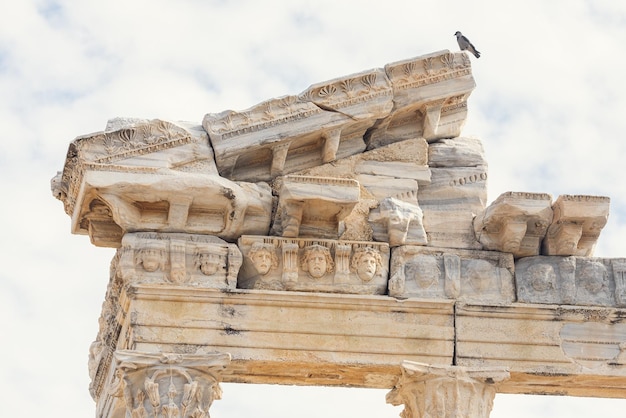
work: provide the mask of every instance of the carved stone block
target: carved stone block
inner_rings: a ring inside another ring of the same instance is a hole
[[[514,266],[512,255],[503,253],[413,246],[403,246],[392,249],[389,286],[389,295],[401,298],[450,298],[474,303],[507,304],[515,301],[514,278],[513,274]]]
[[[459,136],[467,114],[467,98],[476,85],[471,73],[471,65],[467,56],[463,53],[453,53],[446,50],[385,65],[385,71],[393,87],[394,95],[394,107],[390,114],[376,123],[369,132],[367,139],[368,150],[387,144],[409,138],[422,137],[431,142],[439,139]]]
[[[392,391],[387,394],[386,401],[394,405],[404,405],[404,409],[400,416],[404,418],[423,418],[427,417],[450,418],[464,417],[479,418],[488,418],[492,409],[498,383],[508,380],[510,376],[509,371],[503,367],[498,368],[446,366],[437,366],[405,361],[402,364],[402,376]]]
[[[373,237],[378,241],[388,242],[392,247],[403,245],[425,245],[428,243],[422,220],[423,214],[415,198],[415,203],[392,198],[385,198],[380,203],[379,207],[370,211],[369,221],[373,231]]]
[[[467,137],[456,137],[443,139],[429,144],[428,151],[428,166],[433,167],[441,168],[448,167],[472,167],[487,166],[482,143],[479,139]]]
[[[543,245],[543,255],[580,256],[592,256],[598,238],[602,229],[606,224],[608,218],[610,201],[608,197],[597,196],[561,195],[553,205],[554,219],[547,232]]]
[[[357,181],[351,179],[307,176],[286,176],[281,178],[280,195],[277,210],[272,229],[272,233],[286,237],[313,236],[324,238],[339,238],[339,224],[352,210],[359,200],[360,196],[360,189]]]
[[[515,277],[517,285],[518,300],[522,302],[533,303],[580,305],[613,306],[625,306],[623,297],[625,288],[623,278],[626,264],[624,259],[610,259],[578,257],[539,256],[523,258],[517,261],[515,267]]]
[[[501,195],[485,210],[477,215],[473,223],[474,230],[477,239],[485,249],[512,253],[517,258],[539,255],[541,250],[541,244],[553,216],[551,196],[547,194],[508,192]]]
[[[230,244],[214,236],[188,234],[139,232],[126,234],[122,241],[122,247],[119,251],[121,256],[117,265],[117,272],[127,284],[135,285],[140,284],[172,284],[205,288],[213,288],[225,290],[231,290],[236,288],[237,278],[242,262],[242,256],[236,244]]]
[[[53,183],[54,193],[64,202],[66,211],[72,217],[72,233],[88,234],[96,246],[119,247],[124,232],[146,230],[165,232],[184,232],[216,235],[221,238],[233,240],[243,233],[268,233],[272,211],[272,195],[268,184],[236,183],[220,177],[215,173],[212,154],[206,135],[166,122],[157,120],[126,127],[116,131],[109,131],[78,138],[71,144],[64,170]]]
[[[482,212],[485,208],[487,199],[487,167],[481,166],[479,167],[431,168],[432,175],[430,184],[421,185],[418,192],[418,200],[424,216],[423,220],[428,239],[429,245],[438,247],[451,248],[482,249],[482,245],[476,240],[473,228],[473,221],[475,214]]]
[[[252,289],[290,290],[316,292],[369,294],[385,294],[387,290],[389,255],[389,246],[385,243],[312,239],[292,239],[272,237],[242,236],[239,241],[239,247],[244,255],[244,262],[238,278],[238,287]]]
[[[298,96],[287,96],[266,101],[241,112],[227,111],[217,114],[207,114],[202,122],[209,135],[215,151],[217,166],[221,175],[235,180],[258,181],[269,180],[277,176],[329,162],[361,152],[366,148],[362,138],[368,128],[377,120],[387,115],[393,106],[392,97],[393,93],[389,81],[381,69],[376,69],[313,85]]]

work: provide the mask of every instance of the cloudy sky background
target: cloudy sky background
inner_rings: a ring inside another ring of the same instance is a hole
[[[203,115],[228,109],[241,110],[272,97],[299,93],[311,84],[444,49],[457,50],[454,32],[461,29],[484,55],[478,60],[472,59],[477,87],[469,99],[469,115],[463,134],[482,138],[490,168],[489,201],[506,191],[548,192],[556,199],[561,193],[611,196],[611,214],[594,255],[604,257],[626,257],[626,183],[623,178],[626,154],[626,2],[617,0],[491,1],[399,1],[327,0],[203,1],[199,0],[15,1],[0,0],[0,182],[3,201],[0,210],[2,226],[0,285],[0,381],[4,416],[94,416],[95,406],[88,393],[87,357],[89,345],[95,338],[113,250],[93,247],[87,237],[70,235],[70,220],[49,190],[49,181],[62,166],[69,143],[77,136],[104,129],[107,119],[119,116],[202,122]],[[213,404],[213,418],[349,417],[397,417],[401,409],[384,404],[385,391],[224,385],[224,399]],[[623,417],[626,401],[497,395],[491,417]]]

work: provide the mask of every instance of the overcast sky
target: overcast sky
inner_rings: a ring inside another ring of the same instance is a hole
[[[49,181],[63,165],[69,143],[77,136],[104,129],[107,119],[120,116],[201,122],[203,115],[228,109],[241,110],[272,97],[299,93],[311,84],[444,49],[458,50],[453,33],[463,31],[483,54],[471,62],[477,86],[468,101],[469,112],[463,134],[482,139],[489,164],[489,201],[508,191],[546,192],[557,198],[561,193],[610,196],[611,213],[594,255],[602,257],[626,257],[626,182],[622,176],[626,162],[626,2],[618,0],[434,1],[295,0],[203,1],[199,0],[0,1],[0,179],[3,203],[0,208],[3,235],[0,279],[0,391],[3,401],[2,416],[43,416],[90,417],[96,408],[88,393],[87,348],[95,338],[113,250],[91,246],[88,237],[70,235],[70,219],[50,193]],[[384,404],[385,391],[224,385],[224,399],[213,404],[213,418],[397,417],[401,408]],[[497,395],[492,418],[623,417],[626,401]]]

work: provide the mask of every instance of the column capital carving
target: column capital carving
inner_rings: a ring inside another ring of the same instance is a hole
[[[121,398],[125,404],[127,417],[140,418],[151,416],[209,418],[208,411],[213,401],[221,398],[221,389],[219,385],[224,368],[230,364],[231,356],[227,353],[215,353],[203,355],[186,355],[171,353],[145,353],[133,351],[121,350],[115,353],[116,366],[115,375],[109,386],[109,394],[114,397]]]
[[[510,375],[507,369],[490,367],[486,368],[481,367],[441,366],[430,365],[408,361],[403,361],[402,366],[402,375],[395,387],[386,395],[387,402],[396,406],[404,403],[405,408],[400,415],[403,418],[487,418],[492,408],[496,390],[496,384],[508,379]]]

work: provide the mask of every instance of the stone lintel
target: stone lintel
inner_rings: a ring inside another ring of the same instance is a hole
[[[610,202],[610,198],[601,196],[565,195],[560,195],[553,205],[554,217],[553,221],[548,230],[543,245],[543,255],[578,256],[592,256],[598,238],[608,219]]]
[[[456,365],[471,367],[508,367],[512,377],[498,388],[498,392],[624,398],[626,394],[626,310],[613,308],[526,304],[516,303],[509,306],[497,306],[466,304],[456,304]]]
[[[517,258],[539,255],[541,251],[541,244],[553,217],[552,204],[552,198],[549,194],[539,193],[530,193],[508,192],[501,195],[490,205],[474,219],[473,226],[477,239],[485,249],[511,253]]]
[[[403,361],[402,366],[402,376],[392,391],[387,394],[387,402],[396,405],[404,405],[405,408],[401,415],[404,418],[415,418],[430,417],[453,418],[461,417],[474,418],[488,418],[492,409],[497,385],[511,377],[507,369],[499,367],[472,367],[431,365],[407,361]]]
[[[238,290],[225,293],[207,289],[194,289],[172,286],[150,286],[141,284],[128,289],[122,298],[129,331],[121,334],[118,346],[149,352],[208,353],[216,351],[231,353],[232,365],[223,377],[223,382],[238,382],[306,385],[317,384],[391,389],[400,372],[398,364],[405,359],[436,364],[452,364],[453,343],[453,302],[442,300],[401,301],[384,296],[270,291],[266,290]]]

